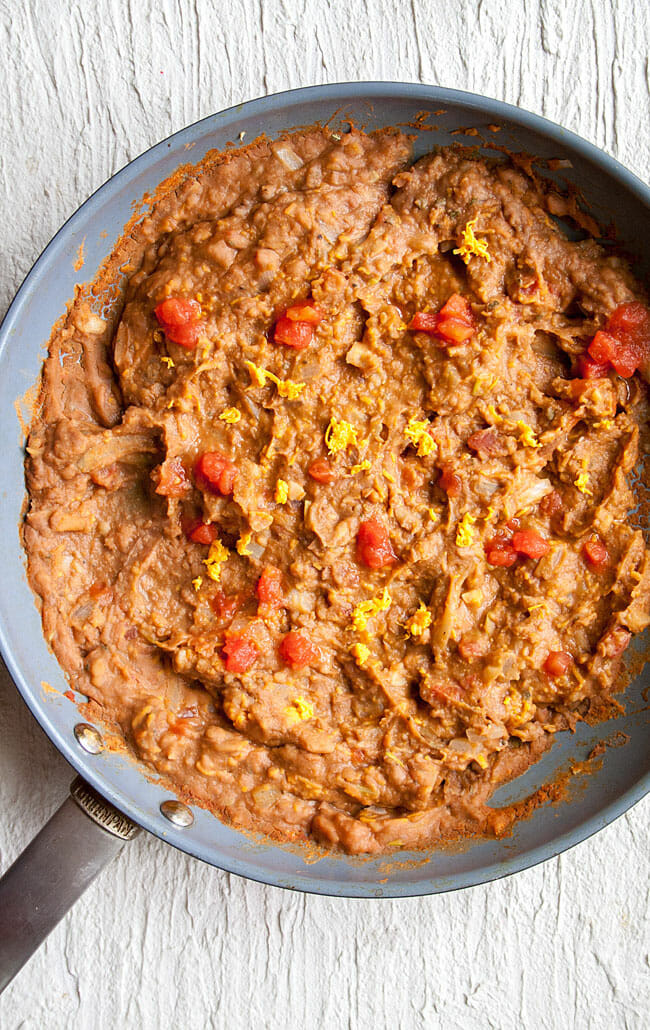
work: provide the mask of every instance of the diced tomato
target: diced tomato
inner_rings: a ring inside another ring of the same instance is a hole
[[[326,458],[320,458],[313,461],[309,467],[308,472],[311,477],[319,483],[328,484],[334,481],[338,477]]]
[[[597,331],[588,348],[589,355],[594,361],[611,365],[619,375],[628,378],[642,365],[646,364],[650,359],[650,310],[638,302],[619,305],[609,318],[603,330]]]
[[[462,483],[460,477],[449,468],[444,467],[439,480],[439,484],[449,497],[455,497],[460,494]]]
[[[458,318],[444,318],[439,314],[437,328],[436,332],[439,337],[451,343],[459,344],[464,342],[472,336],[475,331],[475,327]]]
[[[235,673],[244,673],[251,669],[259,657],[259,652],[256,645],[242,634],[227,634],[223,648],[223,652],[226,670]]]
[[[155,307],[155,315],[161,326],[165,327],[172,326],[177,327],[200,321],[201,307],[197,301],[181,297],[168,297]]]
[[[597,538],[592,538],[583,545],[583,553],[585,558],[591,566],[597,569],[601,569],[609,561],[609,555],[606,546]]]
[[[408,327],[411,331],[419,331],[433,334],[450,343],[463,343],[472,336],[477,329],[472,310],[467,300],[458,294],[453,294],[443,306],[437,314],[426,312],[416,312]]]
[[[320,653],[317,647],[311,643],[307,636],[300,632],[290,631],[283,639],[279,648],[281,659],[293,668],[303,668],[316,662],[320,658]]]
[[[416,312],[408,327],[411,331],[418,331],[432,334],[436,334],[438,323],[438,315],[430,312]]]
[[[179,297],[170,297],[161,302],[155,309],[156,318],[164,330],[168,339],[188,349],[195,347],[199,337],[204,328],[201,322],[201,308],[198,302],[187,298]]]
[[[487,428],[471,434],[467,441],[468,447],[476,452],[481,456],[485,455],[489,456],[495,454],[499,449],[499,440],[497,432],[492,428]]]
[[[199,458],[195,465],[195,477],[198,486],[211,492],[227,496],[233,493],[236,468],[232,461],[221,452],[205,452]]]
[[[280,570],[273,566],[267,566],[262,572],[257,584],[256,589],[257,596],[260,602],[270,608],[275,609],[285,607],[283,589],[282,574]]]
[[[614,357],[615,357],[619,347],[619,341],[607,331],[603,330],[598,330],[594,336],[588,348],[589,355],[595,362],[610,366]]]
[[[373,569],[378,569],[392,564],[398,559],[392,547],[388,532],[378,519],[372,517],[360,524],[357,536],[356,556],[359,563]]]
[[[550,543],[535,530],[522,530],[513,534],[512,541],[512,545],[517,553],[533,559],[538,559],[547,554],[550,549]]]
[[[595,360],[587,354],[581,354],[578,359],[578,368],[581,378],[585,380],[596,378],[602,378],[606,376],[610,366],[607,362],[601,363]]]
[[[491,565],[499,567],[511,567],[517,560],[517,553],[511,543],[502,539],[495,539],[485,545],[486,560]]]
[[[205,523],[199,519],[187,524],[184,528],[187,538],[192,541],[197,543],[209,545],[218,537],[218,527],[212,523]]]
[[[440,310],[439,314],[444,318],[452,317],[460,319],[470,324],[474,324],[474,316],[470,304],[465,298],[458,294],[452,294]]]
[[[552,678],[558,678],[566,674],[573,662],[573,658],[569,653],[561,651],[550,651],[544,663],[544,671]]]
[[[273,340],[277,344],[282,344],[297,350],[302,350],[309,346],[312,340],[314,332],[314,327],[311,323],[304,321],[293,321],[288,316],[284,315],[275,323]]]
[[[157,484],[154,491],[162,496],[178,498],[184,496],[191,487],[181,458],[177,456],[165,459],[153,474],[157,479]]]
[[[187,349],[192,349],[196,346],[199,337],[203,329],[203,325],[200,323],[174,327],[172,326],[165,328],[165,334],[169,340]]]
[[[315,326],[319,324],[323,320],[324,316],[322,311],[310,297],[306,300],[295,304],[288,308],[285,313],[285,317],[296,322],[305,322]]]
[[[607,323],[607,330],[622,341],[641,347],[648,347],[650,343],[650,310],[639,302],[631,302],[618,306],[610,316]]]
[[[621,626],[616,626],[605,634],[601,639],[598,646],[598,650],[606,657],[619,657],[625,650],[629,644],[632,636],[629,630]]]
[[[540,511],[548,517],[552,518],[563,512],[564,508],[564,504],[560,492],[553,490],[544,496],[540,502]]]
[[[224,621],[230,621],[238,611],[242,602],[241,595],[235,594],[228,595],[219,587],[209,600],[211,607],[217,616]]]

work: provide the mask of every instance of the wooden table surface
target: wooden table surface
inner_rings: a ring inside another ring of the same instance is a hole
[[[566,854],[513,878],[451,895],[401,901],[345,901],[289,893],[238,879],[201,864],[145,835],[127,847],[75,907],[0,1000],[1,1030],[79,1028],[182,1028],[364,1030],[417,1028],[522,1030],[642,1028],[650,1025],[648,902],[650,806],[647,799],[612,826]],[[54,230],[112,173],[153,143],[198,118],[258,95],[306,84],[361,79],[419,81],[467,89],[515,103],[555,120],[607,150],[647,181],[650,174],[650,6],[631,0],[466,0],[391,0],[103,0],[75,3],[58,0],[0,0],[0,64],[3,70],[0,166],[2,190],[0,314]],[[0,679],[0,869],[6,868],[65,795],[71,771],[39,730],[6,676]]]

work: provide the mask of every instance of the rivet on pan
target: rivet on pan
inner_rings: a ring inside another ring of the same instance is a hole
[[[181,827],[187,827],[193,824],[194,818],[193,814],[189,807],[179,801],[173,800],[167,800],[161,803],[160,808],[163,815],[171,822],[175,825]]]
[[[87,752],[91,754],[98,754],[102,752],[104,748],[103,740],[100,733],[94,726],[84,723],[75,724],[74,730],[74,734],[81,747]]]

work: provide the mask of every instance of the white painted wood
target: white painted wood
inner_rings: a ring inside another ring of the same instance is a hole
[[[505,881],[448,896],[399,902],[355,902],[294,895],[227,876],[173,851],[148,836],[131,844],[69,915],[0,1001],[2,1029],[221,1027],[236,1030],[423,1028],[525,1030],[641,1028],[650,1025],[648,903],[650,804],[646,801],[605,831],[558,859]],[[233,103],[291,86],[349,79],[419,80],[483,92],[547,115],[603,147],[645,178],[649,176],[650,8],[638,0],[467,0],[227,0],[99,0],[76,3],[59,0],[0,0],[1,141],[0,312],[53,232],[84,198],[125,162],[183,125]],[[0,681],[0,868],[6,868],[65,794],[71,773],[32,720],[5,676]]]

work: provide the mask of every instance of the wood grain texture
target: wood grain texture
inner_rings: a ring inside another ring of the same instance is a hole
[[[2,1030],[78,1028],[182,1028],[368,1030],[383,1028],[537,1030],[647,1028],[650,1002],[648,912],[650,804],[646,800],[604,832],[555,860],[513,878],[453,895],[397,902],[344,901],[290,894],[225,875],[144,837],[130,844],[54,933],[0,1001]],[[0,312],[53,232],[110,174],[153,143],[198,118],[253,96],[304,84],[353,79],[392,79],[431,82],[495,96],[546,115],[598,144],[646,179],[649,174],[650,8],[636,0],[482,0],[459,5],[445,0],[178,0],[98,0],[76,4],[59,0],[0,0],[0,55],[3,72],[0,167],[2,192]],[[5,869],[65,795],[71,772],[36,726],[5,675],[0,680],[0,868]]]

